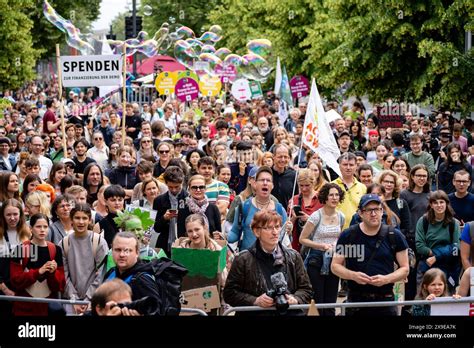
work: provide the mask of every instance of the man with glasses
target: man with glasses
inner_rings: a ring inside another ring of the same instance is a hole
[[[463,169],[455,172],[453,178],[453,184],[455,188],[455,192],[448,195],[452,207],[455,213],[455,218],[459,220],[462,228],[465,223],[472,221],[474,221],[474,194],[470,193],[469,190],[471,186],[471,175],[467,171]]]
[[[333,273],[343,279],[348,279],[348,302],[371,302],[394,301],[393,290],[393,283],[406,279],[409,272],[409,264],[407,250],[408,246],[404,237],[401,232],[382,223],[383,206],[380,197],[374,194],[367,194],[361,198],[358,210],[362,222],[343,231],[338,240],[333,258],[331,269]],[[397,315],[396,307],[365,307],[348,309],[345,315],[352,316],[393,316]],[[395,271],[395,263],[399,265]]]
[[[407,161],[411,169],[418,164],[424,164],[427,168],[431,177],[434,177],[435,173],[435,169],[433,157],[432,155],[422,150],[422,137],[418,134],[412,134],[410,137],[410,145],[411,151],[403,156]]]
[[[156,220],[154,226],[155,231],[159,234],[156,244],[156,248],[161,248],[169,257],[170,253],[170,241],[173,242],[176,238],[185,236],[185,217],[184,210],[186,210],[186,199],[189,193],[183,187],[185,177],[182,169],[176,166],[170,166],[166,168],[163,176],[165,183],[169,191],[161,195],[156,198],[153,204],[153,210],[157,210]],[[149,246],[155,247],[153,244]]]
[[[44,147],[44,142],[42,138],[38,135],[34,135],[30,141],[30,151],[31,155],[39,160],[40,164],[40,178],[43,180],[47,180],[53,165],[51,160],[47,158],[43,155]]]
[[[95,131],[100,131],[103,135],[105,142],[105,143],[108,147],[112,143],[115,130],[115,129],[110,126],[109,121],[109,117],[107,113],[102,113],[100,117],[100,124],[96,126]]]
[[[10,146],[11,142],[9,138],[5,137],[1,137],[0,140],[0,172],[6,171],[10,172],[14,172],[16,168],[16,159],[14,155],[10,154],[9,155]]]

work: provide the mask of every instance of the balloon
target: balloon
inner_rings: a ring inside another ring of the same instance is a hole
[[[143,8],[143,12],[145,16],[151,16],[152,14],[152,10],[153,10],[151,6],[149,5],[145,5]]]
[[[67,34],[66,41],[70,47],[72,47],[80,51],[84,55],[89,55],[94,53],[95,51],[93,46],[84,40],[85,36],[81,34],[80,30],[73,25],[71,21],[65,19],[59,15],[49,3],[45,0],[43,4],[43,13],[45,17],[48,21],[54,25],[63,32]]]
[[[183,40],[180,40],[175,43],[174,52],[175,57],[178,62],[182,64],[187,68],[189,69],[193,69],[194,67],[194,62],[196,61],[197,57],[195,52],[193,48],[188,42]]]
[[[272,45],[270,41],[266,39],[257,39],[255,40],[251,40],[251,41],[247,43],[247,48],[250,52],[260,56],[264,58],[268,57],[271,53]]]
[[[224,48],[219,48],[214,54],[222,60],[228,55],[232,53],[231,52],[228,48],[222,47]]]

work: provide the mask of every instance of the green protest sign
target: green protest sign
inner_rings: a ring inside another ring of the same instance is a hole
[[[249,84],[251,92],[251,95],[252,99],[259,99],[263,98],[263,93],[260,82],[256,81],[250,81]]]

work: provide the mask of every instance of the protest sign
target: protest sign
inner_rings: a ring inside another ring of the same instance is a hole
[[[212,77],[208,75],[203,75],[200,79],[199,84],[199,88],[202,95],[207,96],[216,96],[220,93],[222,84],[221,85],[221,80],[216,76]]]
[[[117,86],[121,84],[123,62],[120,55],[98,55],[96,56],[61,56],[60,58],[62,82],[64,87],[78,87],[101,86]]]
[[[263,94],[260,82],[256,81],[251,81],[249,84],[249,85],[251,92],[251,98],[254,99],[259,99],[263,98]]]
[[[309,82],[306,77],[299,75],[297,75],[292,78],[289,83],[291,92],[293,99],[297,99],[308,95],[310,90]]]
[[[180,101],[184,102],[188,102],[198,98],[199,92],[199,86],[196,80],[192,78],[185,77],[177,81],[175,88],[175,92],[176,96]]]
[[[157,91],[162,95],[170,95],[174,93],[177,80],[177,74],[174,72],[161,72],[157,77],[155,81],[155,86]]]
[[[231,91],[232,95],[239,101],[243,101],[250,100],[252,96],[251,89],[250,91],[249,81],[246,79],[238,79],[233,83]]]

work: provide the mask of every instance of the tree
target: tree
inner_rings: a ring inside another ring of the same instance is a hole
[[[174,18],[175,25],[180,24],[189,27],[195,32],[196,36],[200,36],[205,31],[213,24],[219,24],[210,22],[207,17],[210,11],[222,2],[222,0],[163,0],[143,0],[141,8],[139,12],[143,17],[144,30],[152,37],[164,22],[168,22],[171,26]],[[149,17],[143,14],[143,8],[147,5],[152,7],[152,13]]]
[[[33,23],[24,12],[28,9],[32,9],[34,5],[34,0],[0,0],[0,5],[2,10],[0,16],[0,51],[2,52],[0,56],[0,90],[9,89],[15,89],[21,87],[25,81],[30,80],[34,77],[34,68],[36,60],[39,55],[38,51],[32,47],[32,40],[30,31],[33,26]]]
[[[116,35],[116,40],[121,40],[121,41],[125,40],[125,18],[128,14],[124,12],[119,14],[113,19],[111,26],[112,26],[112,32]]]
[[[458,0],[430,2],[367,0],[265,0],[258,2],[250,2],[243,0],[223,0],[222,5],[212,11],[209,17],[212,23],[220,24],[223,28],[224,40],[218,44],[242,54],[246,43],[251,39],[266,38],[273,42],[273,57],[280,56],[290,76],[298,73],[316,78],[320,90],[326,95],[346,82],[350,83],[349,94],[368,95],[371,101],[380,102],[390,98],[395,101],[428,102],[447,108],[459,107],[465,110],[473,106],[474,51],[464,54],[464,31],[474,29],[472,12],[474,5],[468,1]]]
[[[60,44],[66,47],[65,37],[66,34],[62,32],[46,19],[43,14],[43,0],[34,0],[35,7],[25,12],[35,24],[31,30],[31,35],[33,39],[33,46],[41,52],[41,58],[47,58],[55,56],[55,45]],[[81,30],[81,33],[86,33],[90,31],[90,26],[93,21],[97,19],[100,13],[100,4],[101,0],[49,0],[50,5],[55,9],[60,16],[71,21],[75,26]]]
[[[320,77],[319,82],[324,85],[334,87],[346,81],[352,82],[349,92],[360,95],[368,94],[372,101],[383,101],[389,98],[400,101],[430,102],[439,107],[468,109],[473,106],[473,63],[473,51],[464,54],[464,33],[468,28],[473,29],[473,2],[459,1],[416,2],[410,1],[391,1],[323,0],[313,20],[314,24],[308,32],[308,37],[303,43],[307,57],[304,67],[313,74]]]

